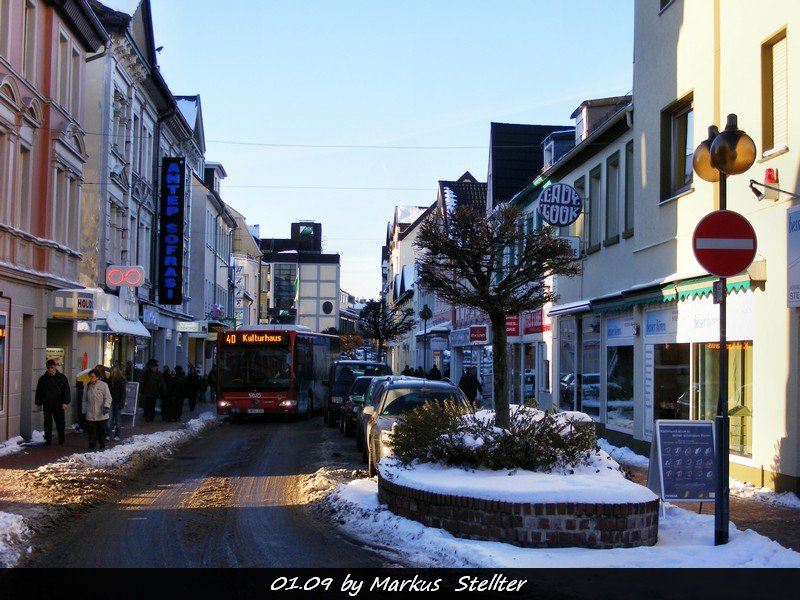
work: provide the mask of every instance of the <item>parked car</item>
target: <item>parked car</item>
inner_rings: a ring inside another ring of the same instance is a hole
[[[380,389],[380,394],[373,406],[363,408],[370,415],[367,425],[366,438],[368,470],[371,477],[377,474],[377,466],[381,459],[392,455],[391,436],[398,423],[402,422],[404,415],[429,402],[443,403],[448,400],[454,402],[466,412],[471,412],[473,408],[463,392],[453,382],[428,380],[401,376],[390,380]]]
[[[323,411],[323,421],[331,427],[336,427],[339,423],[344,398],[357,376],[363,376],[392,375],[391,366],[381,362],[361,360],[337,360],[330,364],[326,379],[322,382],[326,387]]]
[[[370,375],[357,377],[346,394],[343,399],[342,409],[339,424],[340,431],[346,436],[350,436],[354,434],[356,430],[358,415],[363,405],[363,401],[364,394],[368,388],[374,376]]]
[[[367,463],[367,455],[365,439],[366,439],[366,426],[370,416],[368,412],[365,412],[364,408],[374,406],[374,401],[378,398],[382,386],[392,379],[392,376],[375,376],[371,381],[363,397],[363,405],[360,410],[357,418],[356,437],[356,447],[357,451],[362,452],[362,462]]]

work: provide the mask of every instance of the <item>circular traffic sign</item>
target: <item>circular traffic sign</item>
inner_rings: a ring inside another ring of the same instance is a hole
[[[564,227],[574,222],[581,213],[581,197],[573,187],[562,183],[555,183],[544,189],[539,195],[537,211],[547,223],[555,226]]]
[[[747,219],[738,213],[727,210],[719,210],[708,214],[697,224],[693,236],[693,249],[695,257],[702,267],[712,274],[721,277],[733,276],[745,270],[753,261],[757,248],[757,240],[755,231]]]

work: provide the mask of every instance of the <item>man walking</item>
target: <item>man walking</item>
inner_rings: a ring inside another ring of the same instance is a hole
[[[166,389],[161,372],[158,369],[158,361],[154,359],[150,359],[147,364],[147,369],[143,372],[140,384],[140,393],[143,399],[143,409],[145,422],[152,422],[155,417],[155,411],[159,397],[165,398]]]
[[[71,402],[71,393],[69,383],[65,375],[58,371],[56,363],[52,358],[46,361],[46,371],[38,380],[35,397],[35,404],[43,408],[44,421],[43,423],[45,446],[50,446],[52,442],[52,426],[55,421],[59,444],[63,446],[65,435],[65,410]]]
[[[471,403],[475,403],[478,391],[482,393],[482,385],[475,374],[473,367],[467,367],[459,381],[458,386],[464,393]]]

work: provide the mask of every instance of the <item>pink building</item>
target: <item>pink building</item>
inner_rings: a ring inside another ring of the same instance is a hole
[[[28,437],[33,429],[41,429],[41,414],[33,404],[34,387],[48,357],[54,357],[72,382],[80,362],[76,354],[75,320],[91,307],[82,306],[78,296],[57,291],[78,288],[80,258],[79,228],[84,165],[87,159],[84,140],[87,134],[82,127],[84,78],[87,55],[105,46],[109,37],[85,0],[0,0],[0,441],[20,435]]]

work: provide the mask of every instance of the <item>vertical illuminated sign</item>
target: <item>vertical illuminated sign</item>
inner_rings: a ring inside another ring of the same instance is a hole
[[[182,274],[183,254],[184,215],[185,159],[181,157],[164,157],[162,161],[160,197],[161,203],[160,211],[158,285],[159,304],[174,305],[182,304],[182,293],[183,279]]]

